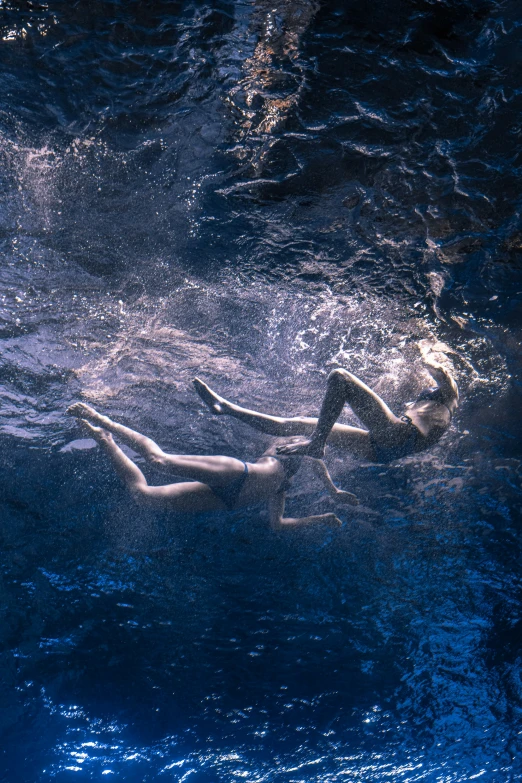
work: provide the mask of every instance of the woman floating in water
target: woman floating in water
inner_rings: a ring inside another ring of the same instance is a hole
[[[167,454],[151,439],[110,419],[84,403],[76,403],[67,410],[69,414],[79,418],[110,459],[117,473],[135,498],[156,508],[185,513],[196,513],[234,509],[268,501],[270,522],[273,529],[321,522],[336,525],[342,524],[333,512],[301,518],[284,518],[285,495],[290,480],[300,467],[301,457],[276,456],[275,446],[254,463],[247,463],[235,458],[223,456],[195,456]],[[164,468],[188,481],[160,486],[150,486],[139,468],[114,441],[113,434],[152,464]],[[359,502],[356,497],[335,487],[323,462],[313,459],[314,470],[334,499],[355,505]]]
[[[199,379],[195,379],[194,384],[197,392],[213,413],[232,416],[264,433],[277,436],[311,435],[307,439],[281,446],[277,450],[277,454],[306,456],[321,458],[324,454],[326,441],[363,458],[378,462],[389,462],[428,448],[439,440],[448,427],[458,403],[458,388],[452,376],[439,364],[426,360],[426,367],[438,385],[422,392],[414,403],[410,405],[402,416],[396,416],[381,398],[353,374],[343,369],[336,369],[328,377],[327,388],[318,419],[305,417],[286,418],[259,413],[234,404],[218,395]],[[345,404],[349,405],[367,429],[336,423]]]

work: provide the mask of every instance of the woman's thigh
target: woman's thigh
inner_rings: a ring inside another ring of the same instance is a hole
[[[243,474],[245,470],[245,463],[238,459],[226,456],[173,455],[164,454],[161,459],[161,465],[182,478],[208,484],[224,484]]]
[[[372,433],[377,430],[386,430],[401,422],[380,396],[353,374],[345,370],[337,370],[336,373],[343,378],[346,401],[360,420]]]
[[[335,423],[328,438],[328,444],[362,458],[369,458],[371,455],[370,433],[366,430],[352,426]]]
[[[219,511],[226,510],[226,506],[213,492],[208,485],[198,481],[191,481],[159,486],[147,486],[140,491],[140,495],[147,504],[155,508],[184,513],[200,513],[210,511]]]

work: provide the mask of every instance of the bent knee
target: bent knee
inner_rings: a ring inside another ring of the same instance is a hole
[[[342,368],[336,368],[329,373],[328,379],[328,383],[344,384],[349,383],[355,380],[355,376],[354,376],[348,371]]]

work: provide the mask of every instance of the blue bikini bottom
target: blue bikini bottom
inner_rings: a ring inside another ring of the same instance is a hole
[[[228,509],[234,509],[249,472],[247,463],[243,462],[244,467],[244,471],[236,477],[230,480],[227,484],[218,486],[213,486],[210,482],[206,482],[216,496],[226,505]],[[302,457],[289,455],[279,455],[276,457],[283,467],[284,475],[282,483],[278,490],[280,492],[286,492],[289,488],[292,478],[299,469],[302,462]]]

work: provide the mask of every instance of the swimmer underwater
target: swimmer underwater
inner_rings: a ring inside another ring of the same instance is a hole
[[[280,455],[307,456],[319,459],[323,457],[327,442],[358,457],[379,463],[387,463],[424,450],[435,444],[448,428],[459,401],[457,384],[449,371],[431,357],[424,358],[424,363],[437,385],[421,392],[416,401],[408,405],[401,416],[395,415],[382,398],[348,370],[335,368],[328,377],[327,387],[318,418],[302,417],[287,418],[265,414],[244,408],[229,401],[217,394],[198,378],[194,382],[196,391],[214,414],[231,416],[266,434],[280,437],[302,435],[310,437],[277,447],[276,453]],[[345,404],[349,405],[366,429],[337,423],[338,418]]]
[[[292,478],[301,466],[302,460],[300,456],[277,455],[274,446],[253,463],[225,456],[204,456],[174,455],[166,453],[151,439],[110,419],[84,403],[75,403],[67,409],[68,414],[77,417],[110,459],[117,473],[132,495],[137,501],[158,509],[184,513],[197,513],[235,509],[263,502],[268,503],[270,526],[274,529],[318,523],[324,523],[336,526],[343,524],[333,512],[299,518],[284,517],[285,495]],[[163,468],[187,481],[159,486],[150,486],[141,470],[114,441],[114,434],[154,466]],[[322,482],[332,498],[342,503],[357,505],[358,501],[355,495],[337,488],[333,483],[326,467],[321,460],[313,459],[311,463],[314,472]]]

